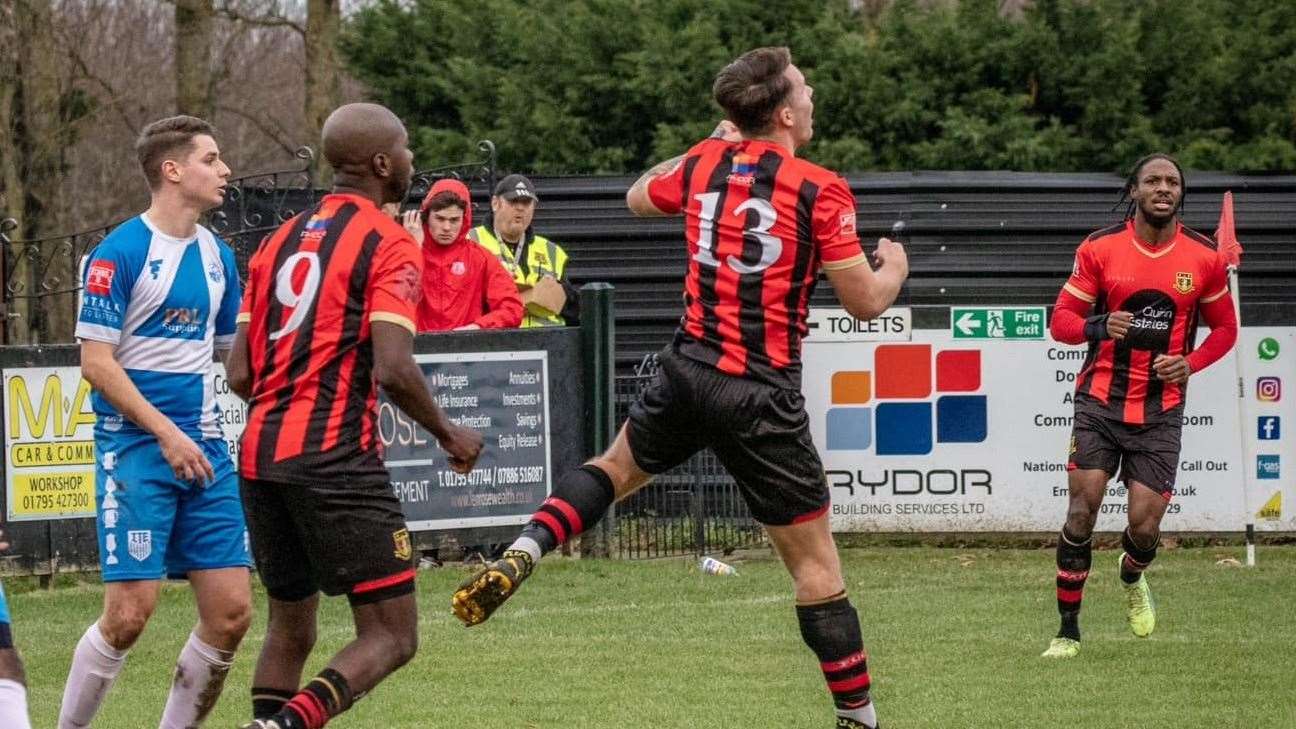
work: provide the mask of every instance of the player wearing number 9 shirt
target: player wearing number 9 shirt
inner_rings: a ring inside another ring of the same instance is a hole
[[[386,107],[352,103],[333,112],[323,126],[323,151],[335,174],[333,192],[276,230],[253,256],[229,368],[230,387],[249,402],[248,423],[241,442],[242,495],[258,571],[270,597],[269,631],[253,679],[253,722],[246,726],[279,729],[318,729],[412,657],[417,643],[413,548],[382,458],[376,415],[377,386],[445,447],[456,470],[470,470],[482,446],[479,433],[452,424],[435,404],[412,354],[422,261],[421,250],[401,225],[380,211],[380,205],[404,199],[411,181],[412,158],[404,125]],[[319,592],[349,597],[357,637],[300,691],[298,683],[312,645]]]
[[[908,271],[903,248],[889,240],[879,240],[877,272],[869,265],[856,233],[854,198],[842,177],[794,155],[812,136],[812,90],[785,48],[760,48],[743,55],[718,73],[712,92],[728,117],[710,138],[644,174],[626,195],[630,210],[644,216],[683,215],[689,257],[684,287],[684,315],[673,343],[661,353],[658,378],[631,407],[628,421],[608,452],[563,478],[508,552],[463,585],[453,598],[454,611],[470,626],[486,619],[526,578],[544,553],[596,522],[614,499],[625,497],[703,448],[711,448],[738,484],[753,515],[765,525],[793,577],[802,637],[818,657],[836,706],[835,727],[876,727],[858,619],[847,598],[827,515],[829,496],[822,464],[810,436],[800,388],[800,351],[811,294],[823,269],[847,309],[861,319],[875,318],[892,303]]]

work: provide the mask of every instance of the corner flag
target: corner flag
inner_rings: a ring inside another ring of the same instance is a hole
[[[1232,268],[1239,268],[1243,249],[1236,237],[1233,204],[1233,199],[1231,191],[1225,191],[1223,199],[1223,203],[1216,233],[1216,241],[1228,264]]]
[[[1241,316],[1238,271],[1243,250],[1236,236],[1232,192],[1227,190],[1224,194],[1220,217],[1215,237],[1220,251],[1225,258],[1230,292],[1241,329]],[[1250,508],[1249,491],[1251,487],[1250,473],[1244,467],[1242,481],[1242,502],[1245,519],[1246,566],[1255,566],[1255,517]],[[1239,422],[1245,422],[1245,382],[1242,358],[1235,353],[1234,360],[1237,374]],[[1239,433],[1244,458],[1248,457],[1248,439],[1244,428]]]

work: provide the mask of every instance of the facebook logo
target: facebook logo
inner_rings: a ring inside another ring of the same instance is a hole
[[[1258,434],[1257,436],[1259,440],[1278,440],[1280,437],[1280,417],[1276,416],[1260,416],[1258,419]]]
[[[1257,455],[1257,479],[1276,479],[1280,478],[1280,459],[1278,455]]]

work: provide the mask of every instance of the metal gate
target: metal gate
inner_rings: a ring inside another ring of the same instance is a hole
[[[709,449],[704,449],[679,466],[654,478],[650,484],[616,506],[613,528],[616,552],[621,558],[638,559],[692,554],[721,553],[761,545],[766,539],[764,529],[751,516],[736,484]],[[626,419],[629,406],[656,377],[657,364],[656,355],[647,355],[633,373],[616,376],[615,402],[618,427]]]

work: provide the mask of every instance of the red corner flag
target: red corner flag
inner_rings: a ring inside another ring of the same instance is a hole
[[[1225,191],[1223,199],[1223,203],[1219,221],[1215,236],[1217,243],[1229,266],[1236,268],[1240,266],[1240,260],[1243,249],[1236,237],[1234,219],[1232,191]]]

